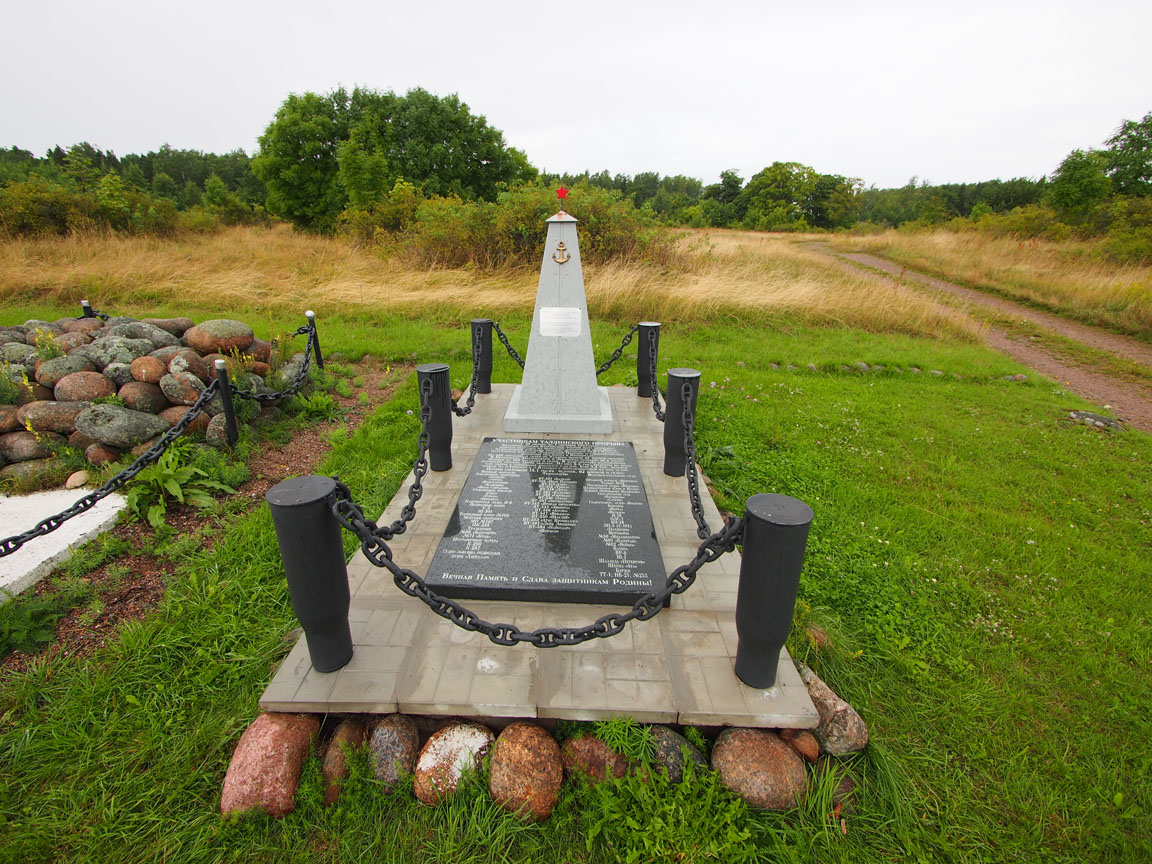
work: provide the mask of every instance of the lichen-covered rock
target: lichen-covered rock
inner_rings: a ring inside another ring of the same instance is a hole
[[[80,413],[76,420],[76,428],[96,441],[122,449],[129,448],[166,431],[171,425],[159,416],[106,404],[97,404]]]
[[[191,318],[178,317],[161,319],[157,318],[147,318],[141,319],[142,323],[148,324],[159,328],[178,338],[182,336],[190,327],[194,326],[194,322]]]
[[[319,722],[315,715],[265,713],[258,716],[239,741],[225,777],[221,801],[221,813],[225,816],[255,809],[261,809],[271,817],[281,818],[294,810],[294,795],[298,786],[303,766],[319,729]]]
[[[26,344],[12,342],[0,346],[0,353],[8,364],[24,366],[30,369],[34,367],[35,362],[38,356],[34,347]]]
[[[62,332],[61,327],[53,322],[37,319],[28,319],[23,325],[28,333],[37,330],[56,332]]]
[[[20,407],[17,415],[20,425],[38,432],[54,432],[63,435],[70,435],[75,432],[75,422],[80,413],[92,405],[87,401],[36,401]]]
[[[419,752],[420,736],[416,722],[409,716],[401,714],[391,714],[382,718],[373,729],[370,738],[369,747],[375,778],[383,783],[384,789],[390,789],[397,785],[402,776],[413,774]]]
[[[18,418],[18,414],[20,406],[4,404],[0,406],[0,435],[19,430],[22,426]]]
[[[685,762],[690,761],[700,768],[707,768],[707,761],[697,748],[683,736],[666,726],[653,724],[649,729],[655,744],[655,766],[664,768],[670,781],[675,784],[683,781]]]
[[[183,335],[189,346],[202,354],[215,352],[226,353],[233,350],[244,351],[250,346],[255,337],[252,328],[240,321],[229,319],[216,319],[203,322],[188,329]]]
[[[53,454],[50,447],[55,445],[62,446],[66,443],[62,435],[50,432],[34,433],[24,430],[8,433],[0,437],[0,454],[8,464],[48,458]]]
[[[45,387],[54,388],[61,379],[73,373],[86,371],[91,372],[97,371],[91,360],[77,353],[73,353],[62,357],[52,358],[44,361],[36,368],[35,377],[36,381]]]
[[[91,334],[103,328],[103,321],[98,318],[77,318],[61,323],[61,330],[65,333],[76,333]]]
[[[712,765],[726,787],[755,807],[774,810],[787,810],[798,806],[806,796],[807,778],[803,762],[798,754],[775,733],[757,729],[729,728],[718,737],[712,753]]]
[[[25,334],[21,331],[9,328],[0,328],[0,345],[13,344],[27,344]]]
[[[121,363],[129,366],[135,358],[148,354],[156,348],[150,341],[120,337],[111,337],[94,341],[90,344],[74,349],[73,353],[78,353],[90,359],[95,365],[97,369],[102,371],[109,365],[113,363]]]
[[[478,769],[494,741],[494,735],[486,727],[470,722],[460,722],[451,725],[432,735],[421,750],[416,763],[413,787],[415,796],[424,804],[433,805],[438,804],[454,792],[464,770],[470,768]]]
[[[106,320],[104,322],[104,327],[109,328],[123,324],[132,323],[140,320],[130,316],[111,316]]]
[[[153,346],[152,350],[163,347],[170,347],[179,345],[179,338],[161,328],[141,321],[105,328],[95,335],[96,339],[120,337],[132,339],[148,340]]]
[[[797,664],[797,668],[820,717],[820,723],[813,732],[823,753],[836,756],[863,750],[868,743],[868,731],[865,723],[856,711],[825,684],[810,668],[803,664]]]
[[[167,371],[165,363],[153,355],[149,355],[134,359],[130,365],[131,376],[135,381],[158,385],[160,380]]]
[[[207,363],[193,350],[185,348],[171,357],[168,363],[168,373],[173,374],[181,372],[187,372],[195,376],[205,384],[209,383],[214,374],[212,367]]]
[[[222,412],[212,417],[205,432],[205,442],[216,447],[223,447],[228,446],[226,424],[226,417]]]
[[[161,361],[164,365],[166,370],[167,365],[171,358],[185,351],[192,350],[182,345],[171,347],[161,348],[151,352],[148,356],[153,357]]]
[[[66,353],[71,351],[81,346],[88,344],[92,341],[92,337],[84,333],[62,333],[55,337],[57,345]]]
[[[329,807],[338,799],[341,787],[349,774],[346,749],[363,745],[366,735],[366,728],[363,722],[352,718],[341,720],[328,744],[322,766],[322,773],[325,789],[324,804]]]
[[[58,381],[53,391],[57,401],[65,402],[84,401],[90,401],[100,398],[115,395],[117,391],[114,383],[102,374],[94,371],[81,371],[68,374]]]
[[[191,409],[187,406],[171,406],[159,412],[159,416],[168,421],[174,427]],[[203,433],[207,431],[211,418],[207,412],[201,412],[190,422],[185,431],[190,431]]]
[[[613,750],[601,740],[588,735],[582,735],[566,739],[562,748],[562,760],[566,776],[581,776],[591,782],[601,782],[610,774],[617,778],[622,777],[628,769],[628,761],[626,757]]]
[[[534,821],[546,819],[556,804],[563,780],[564,773],[560,750],[552,735],[536,724],[520,721],[507,726],[497,739],[491,752],[489,789],[493,799],[504,808]]]
[[[112,363],[102,369],[103,374],[116,385],[117,389],[134,380],[131,372],[131,368],[129,364],[116,362],[118,363]]]
[[[85,460],[94,465],[102,465],[108,463],[117,461],[120,457],[120,449],[96,441],[85,448]]]
[[[159,385],[168,401],[175,405],[193,405],[205,388],[204,383],[194,375],[188,372],[168,373],[162,377]]]
[[[133,410],[156,414],[170,406],[160,387],[155,384],[138,381],[131,381],[120,388],[117,393],[124,401],[126,407]]]
[[[35,459],[7,465],[0,469],[0,479],[12,481],[24,487],[34,486],[48,480],[51,476],[56,464],[56,460],[50,459]]]

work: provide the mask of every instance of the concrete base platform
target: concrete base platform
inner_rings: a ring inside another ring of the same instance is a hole
[[[763,690],[745,686],[733,673],[737,639],[734,616],[740,559],[735,551],[702,568],[693,587],[650,621],[632,621],[620,635],[579,645],[548,648],[497,646],[479,634],[464,631],[398,590],[389,574],[357,553],[348,566],[352,596],[350,618],[355,651],[349,665],[334,673],[317,673],[311,666],[303,638],[295,645],[259,702],[266,711],[405,713],[489,717],[594,720],[627,714],[642,722],[813,729],[819,717],[786,649],[782,650],[776,686]],[[669,571],[691,560],[698,547],[685,478],[663,475],[663,426],[653,415],[650,398],[639,398],[633,388],[608,388],[617,427],[609,437],[565,433],[554,437],[629,440],[634,444],[664,562]],[[491,394],[479,398],[471,416],[454,421],[453,470],[428,473],[415,521],[391,545],[396,562],[419,573],[426,573],[484,437],[504,435],[502,422],[514,385],[495,384]],[[468,600],[465,604],[488,622],[510,622],[523,630],[584,625],[620,607]],[[383,525],[397,518],[408,497],[409,476],[379,521]],[[713,531],[723,523],[712,501],[704,495],[705,514]]]
[[[586,415],[564,414],[546,414],[532,413],[529,406],[521,405],[521,398],[524,391],[521,385],[516,385],[510,400],[503,424],[505,433],[561,433],[566,437],[582,434],[608,435],[613,432],[613,415],[607,387],[597,387],[599,399],[599,413]]]

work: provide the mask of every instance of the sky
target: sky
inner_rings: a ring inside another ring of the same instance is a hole
[[[802,2],[538,0],[534,2],[392,2],[388,0],[135,2],[54,0],[51,4],[6,3],[0,35],[0,147],[18,146],[37,153],[83,141],[122,155],[170,146],[216,152],[258,149],[258,139],[288,94],[358,86],[401,93],[418,86],[442,96],[454,93],[546,171],[684,174],[712,183],[729,168],[745,179],[775,161],[794,161],[883,188],[917,180],[942,183],[1050,174],[1073,148],[1099,147],[1124,119],[1139,120],[1152,109],[1152,1],[896,2]]]

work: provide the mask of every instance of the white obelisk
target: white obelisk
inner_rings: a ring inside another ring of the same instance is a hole
[[[516,386],[504,418],[505,432],[566,433],[612,433],[613,422],[607,389],[597,385],[576,227],[577,219],[561,210],[549,219],[535,308],[521,385]]]

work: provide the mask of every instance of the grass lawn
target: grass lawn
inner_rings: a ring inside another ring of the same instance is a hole
[[[792,814],[755,814],[706,777],[678,789],[623,780],[595,790],[568,788],[559,809],[543,825],[525,826],[495,809],[478,783],[435,810],[380,791],[362,759],[338,806],[322,808],[318,762],[309,762],[296,813],[284,820],[221,821],[218,810],[221,783],[233,746],[257,712],[257,699],[286,650],[281,638],[294,624],[269,516],[263,504],[222,520],[219,543],[210,553],[183,544],[163,605],[90,660],[53,659],[0,683],[0,861],[811,861],[1136,861],[1152,859],[1150,768],[1152,669],[1148,554],[1152,544],[1152,439],[1136,431],[1100,432],[1068,421],[1067,410],[1089,406],[1047,381],[1005,382],[999,376],[1027,370],[970,342],[829,328],[747,326],[731,321],[702,325],[668,324],[661,340],[661,368],[690,365],[704,372],[697,426],[698,450],[728,509],[741,511],[746,496],[768,490],[804,498],[816,513],[799,597],[832,636],[833,647],[816,652],[794,634],[793,644],[868,721],[873,738],[865,754],[848,761],[862,783],[862,800],[844,832],[827,818],[828,788]],[[415,386],[410,380],[353,435],[336,431],[323,472],[338,473],[368,510],[381,510],[408,471],[415,441]],[[318,319],[325,353],[372,354],[382,377],[387,363],[446,360],[458,387],[470,377],[467,329],[449,316],[405,320],[364,313]],[[597,358],[607,356],[627,328],[618,323],[593,322]],[[298,316],[279,309],[249,318],[259,331],[297,327]],[[844,373],[835,367],[859,361],[926,372]],[[2,320],[60,316],[70,310],[25,307],[3,311]],[[502,320],[515,346],[527,346],[527,318]],[[518,381],[518,370],[501,352],[493,380]],[[624,381],[630,365],[627,353],[606,382]]]

